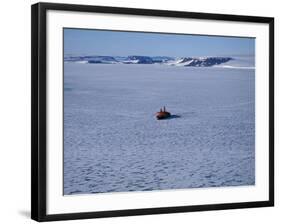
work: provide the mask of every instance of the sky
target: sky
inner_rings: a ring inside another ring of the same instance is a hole
[[[255,55],[255,38],[249,38],[229,37],[217,36],[186,35],[155,33],[132,32],[114,31],[95,30],[89,29],[74,29],[64,28],[64,55],[99,55],[122,56],[135,55],[158,56],[184,57],[187,56],[226,56],[249,55]]]

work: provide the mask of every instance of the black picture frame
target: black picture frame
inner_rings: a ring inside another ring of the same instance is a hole
[[[262,207],[274,206],[274,18],[268,17],[261,17],[219,14],[201,13],[178,11],[171,11],[144,9],[111,7],[67,4],[44,3],[32,4],[32,13],[31,22],[32,30],[31,34],[32,38],[31,59],[32,59],[31,72],[32,79],[31,88],[32,97],[31,114],[32,139],[31,142],[31,178],[31,218],[37,221],[44,221],[67,220],[93,218],[140,215],[170,213],[215,210]],[[269,200],[265,201],[261,201],[237,203],[214,204],[202,205],[152,208],[91,212],[60,214],[54,214],[50,215],[46,213],[46,174],[46,146],[47,142],[46,137],[47,120],[46,107],[46,39],[47,35],[46,30],[46,12],[49,10],[57,10],[81,12],[95,12],[116,14],[167,17],[199,19],[223,21],[246,22],[263,23],[269,25],[269,78],[269,161]]]

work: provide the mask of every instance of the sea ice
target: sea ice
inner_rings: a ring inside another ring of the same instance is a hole
[[[181,67],[157,65],[91,64],[65,63],[64,74],[64,194],[99,193],[191,188],[251,185],[255,184],[255,70],[207,67]],[[157,120],[154,115],[163,105],[175,116],[166,120]]]

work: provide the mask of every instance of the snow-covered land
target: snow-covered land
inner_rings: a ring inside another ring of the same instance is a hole
[[[65,63],[64,84],[64,195],[73,194],[154,190],[249,185],[255,184],[255,69],[233,69],[231,64],[227,68],[221,67],[200,67],[166,66],[157,63],[128,65],[123,63],[115,64]],[[166,120],[156,120],[154,115],[164,105],[173,116]],[[235,59],[228,62],[234,63]]]
[[[256,65],[254,65],[253,57],[207,57],[182,57],[178,58],[162,56],[153,56],[155,57],[147,56],[138,56],[128,56],[124,57],[116,56],[66,56],[64,59],[65,62],[88,63],[93,64],[156,64],[176,66],[195,67],[208,67],[215,66],[236,67],[246,67],[252,68]]]

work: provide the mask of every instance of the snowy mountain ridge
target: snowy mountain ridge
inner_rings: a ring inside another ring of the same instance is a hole
[[[204,67],[221,66],[225,65],[225,67],[231,67],[230,61],[234,61],[238,59],[230,57],[215,57],[211,56],[201,57],[179,57],[181,58],[162,56],[148,56],[132,55],[127,57],[117,56],[68,56],[64,57],[64,61],[67,62],[85,63],[90,64],[161,64],[173,66],[194,67]],[[253,65],[248,67],[255,67]]]

